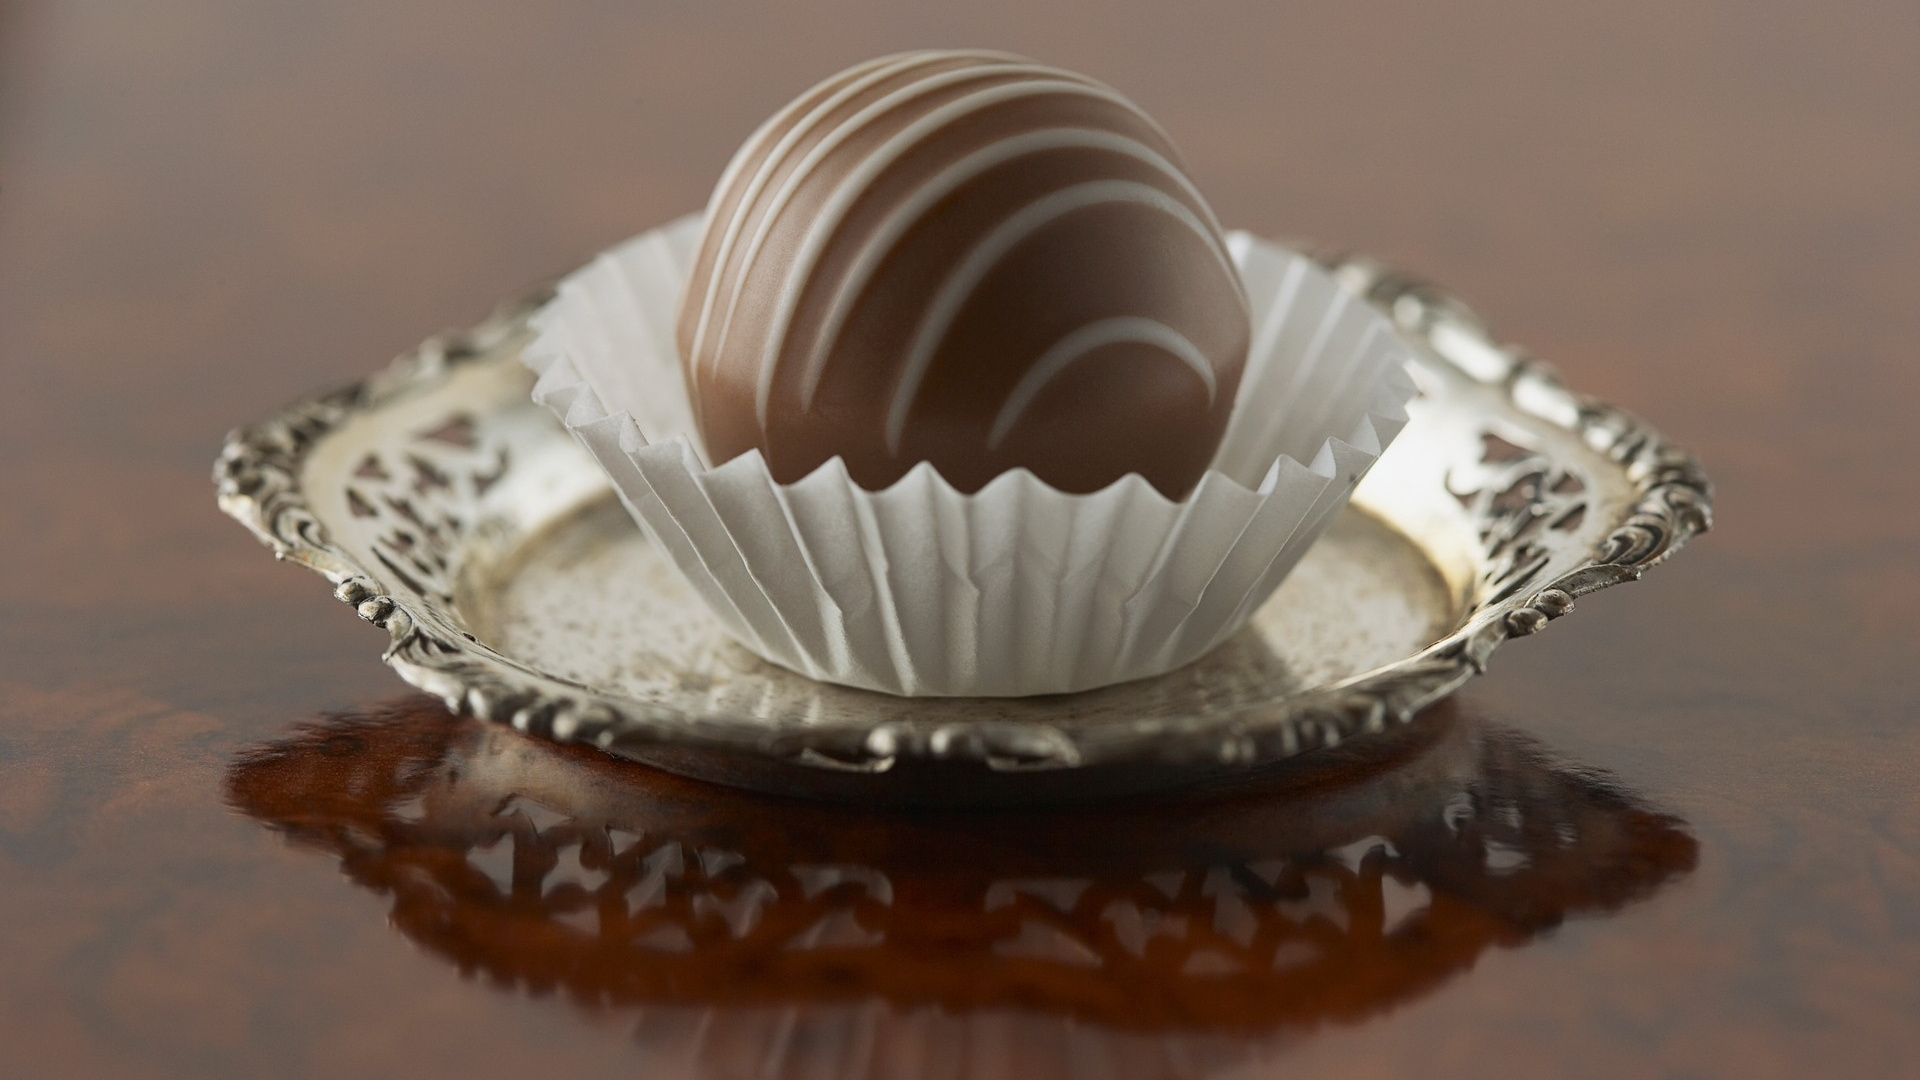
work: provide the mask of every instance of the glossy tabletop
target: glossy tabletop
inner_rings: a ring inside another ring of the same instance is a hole
[[[1549,3],[694,4],[16,0],[0,5],[0,1077],[624,1077],[1907,1076],[1920,1052],[1920,485],[1913,407],[1920,394],[1920,7],[1896,0]],[[344,382],[631,233],[699,205],[737,141],[787,97],[852,60],[912,46],[966,44],[1012,49],[1106,79],[1156,114],[1228,224],[1375,255],[1443,282],[1581,389],[1632,409],[1696,452],[1718,485],[1716,529],[1643,582],[1580,600],[1577,616],[1502,651],[1492,671],[1403,731],[1222,790],[1041,813],[878,813],[734,793],[446,714],[379,664],[383,637],[217,512],[206,473],[223,434],[300,394]]]

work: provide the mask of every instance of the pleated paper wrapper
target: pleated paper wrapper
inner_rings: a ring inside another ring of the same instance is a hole
[[[534,323],[537,334],[523,356],[539,376],[534,393],[597,459],[635,520],[672,560],[730,634],[765,659],[816,679],[907,696],[1015,696],[1072,692],[1164,673],[1200,657],[1241,628],[1300,559],[1406,421],[1411,350],[1385,317],[1300,254],[1238,232],[1228,238],[1250,300],[1254,340],[1231,419],[1211,469],[1184,500],[1170,501],[1135,474],[1092,494],[1063,494],[1022,469],[1005,473],[974,494],[959,493],[924,462],[881,492],[857,487],[837,457],[796,483],[776,484],[757,450],[713,467],[703,459],[677,354],[674,317],[701,226],[697,213],[629,240],[566,279]]]

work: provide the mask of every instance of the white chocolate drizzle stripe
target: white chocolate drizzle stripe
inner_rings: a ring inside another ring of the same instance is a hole
[[[769,200],[743,255],[737,279],[744,283],[774,226],[799,187],[832,151],[868,125],[871,121],[904,104],[948,86],[1006,74],[1043,73],[1052,70],[1030,65],[1003,65],[997,64],[960,68],[923,77],[863,107],[837,125],[805,153]],[[715,367],[720,363],[743,289],[736,286],[729,294],[712,352]],[[734,233],[747,215],[737,211],[729,232]],[[775,151],[783,161],[792,148],[791,142]],[[751,208],[743,201],[741,211]],[[757,199],[758,189],[750,194]]]
[[[997,448],[1039,394],[1064,369],[1092,351],[1114,344],[1135,343],[1159,348],[1185,364],[1203,381],[1210,406],[1217,393],[1216,377],[1211,363],[1192,341],[1162,321],[1138,316],[1120,316],[1093,321],[1060,338],[1026,371],[1007,398],[990,429],[986,443],[990,450]]]
[[[790,148],[837,107],[871,86],[904,71],[930,63],[943,54],[925,51],[892,57],[818,102],[777,140],[775,145],[761,161],[724,226],[705,285],[705,292],[686,363],[698,365],[714,306],[734,247],[757,198]],[[711,217],[705,227],[710,230],[721,223]],[[808,95],[804,95],[788,106],[789,111]],[[716,208],[722,190],[716,189]]]
[[[852,80],[881,66],[899,63],[907,59],[925,55],[930,50],[919,50],[875,58],[840,72],[793,99],[755,129],[731,158],[714,189],[715,202],[709,206],[708,222],[718,208],[717,201],[730,192],[735,181],[753,155],[753,151],[773,136],[809,99],[820,87],[840,79]]]
[[[1173,179],[1201,210],[1210,226],[1219,230],[1211,210],[1191,180],[1171,161],[1135,138],[1096,128],[1050,128],[1027,132],[989,145],[955,162],[914,191],[911,198],[898,205],[862,249],[835,294],[809,357],[802,384],[802,409],[810,408],[843,325],[875,272],[897,243],[934,205],[966,183],[998,165],[1021,156],[1054,150],[1086,148],[1120,153],[1139,160]]]
[[[1099,180],[1062,189],[1033,202],[1007,219],[973,247],[943,282],[916,331],[889,408],[886,433],[889,452],[897,455],[908,415],[933,356],[951,324],[979,284],[1012,249],[1038,229],[1067,214],[1103,204],[1130,202],[1173,216],[1203,240],[1237,288],[1239,281],[1217,232],[1213,231],[1183,203],[1157,188],[1135,181]]]
[[[812,271],[853,204],[878,175],[939,130],[968,115],[1007,101],[1050,94],[1091,97],[1128,107],[1126,102],[1109,90],[1063,79],[1037,78],[1029,81],[997,84],[966,95],[933,110],[909,124],[843,176],[829,200],[813,218],[803,243],[781,283],[781,293],[772,311],[757,370],[756,415],[763,430],[766,425],[772,390],[787,334]],[[1047,70],[1029,67],[986,69],[996,73]],[[785,202],[777,202],[763,223],[785,207]],[[810,407],[812,395],[810,387],[803,395],[803,408]],[[807,369],[811,374],[818,366],[810,357]],[[748,267],[759,249],[749,249]],[[790,201],[793,192],[783,192]]]

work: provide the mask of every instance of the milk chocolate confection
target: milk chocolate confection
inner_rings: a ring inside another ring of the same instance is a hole
[[[778,482],[796,481],[838,454],[861,487],[881,489],[924,460],[964,492],[1020,466],[1065,492],[1088,493],[1137,472],[1169,497],[1182,497],[1204,473],[1228,420],[1248,346],[1246,299],[1216,221],[1162,130],[1133,104],[1093,79],[1002,53],[929,51],[883,57],[848,69],[805,92],[755,132],[732,160],[714,192],[676,329],[700,432],[715,465],[758,447]]]

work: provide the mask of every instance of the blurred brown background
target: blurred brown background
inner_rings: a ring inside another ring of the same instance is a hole
[[[1628,406],[1698,453],[1719,485],[1718,530],[1644,584],[1581,601],[1581,617],[1508,651],[1458,708],[1522,729],[1574,763],[1603,770],[1687,824],[1700,843],[1697,870],[1616,918],[1573,921],[1522,949],[1492,950],[1442,988],[1365,1021],[1294,1032],[1244,1074],[1907,1076],[1920,1049],[1920,631],[1920,495],[1912,414],[1920,389],[1920,6],[1900,0],[1542,3],[773,3],[126,0],[13,0],[0,5],[0,1074],[37,1077],[659,1075],[619,1020],[461,977],[384,926],[383,903],[223,805],[222,776],[236,753],[325,711],[367,707],[405,694],[377,659],[380,641],[307,574],[281,566],[215,510],[206,472],[223,432],[307,391],[355,379],[435,329],[471,322],[530,281],[568,269],[604,245],[699,204],[738,140],[787,97],[852,60],[911,46],[979,44],[1018,51],[1109,80],[1162,120],[1227,224],[1374,254],[1443,282],[1583,390]]]

